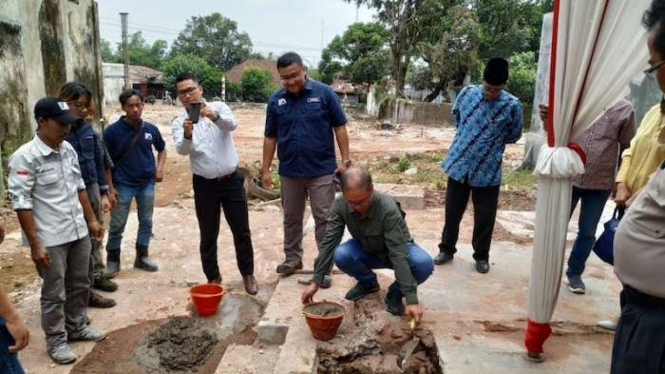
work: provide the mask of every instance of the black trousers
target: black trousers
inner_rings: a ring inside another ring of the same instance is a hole
[[[612,355],[611,374],[665,374],[665,299],[660,298],[645,294],[629,286],[625,285],[620,297],[621,309],[621,314],[615,335]]]
[[[472,243],[474,251],[473,257],[476,261],[483,260],[488,261],[491,241],[496,216],[500,186],[482,187],[472,187],[466,182],[460,182],[448,177],[445,207],[445,221],[439,246],[440,251],[453,255],[457,252],[456,245],[459,235],[459,227],[468,203],[469,197],[471,195],[474,211],[474,223]]]
[[[193,175],[193,183],[195,206],[201,237],[200,246],[200,252],[203,270],[208,280],[211,281],[220,275],[217,256],[217,242],[220,224],[220,212],[223,208],[224,215],[233,235],[238,268],[243,276],[253,274],[254,268],[253,249],[249,225],[247,201],[242,174],[237,171],[228,177],[219,179],[207,179],[197,175]]]

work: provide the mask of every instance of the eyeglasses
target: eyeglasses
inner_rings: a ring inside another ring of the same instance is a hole
[[[199,86],[192,86],[194,87],[189,87],[189,88],[177,91],[178,96],[184,96],[193,94],[198,87]]]
[[[665,60],[662,60],[644,71],[645,74],[651,75],[664,65],[665,65]]]
[[[303,72],[302,70],[300,71],[287,76],[280,76],[280,81],[283,83],[287,83],[291,81],[293,81],[300,77]]]
[[[88,103],[84,103],[80,102],[69,101],[68,103],[67,101],[68,106],[73,107],[78,109],[87,108],[88,108]]]
[[[370,195],[363,199],[359,201],[351,201],[347,199],[345,199],[348,205],[352,207],[352,208],[355,207],[362,206],[366,204],[371,200],[372,194],[370,194]]]

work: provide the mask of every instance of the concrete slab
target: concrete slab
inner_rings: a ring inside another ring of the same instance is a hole
[[[302,305],[299,298],[304,286],[297,283],[296,275],[280,279],[264,317],[269,317],[270,312],[275,312],[278,307],[281,313],[290,313],[282,316],[281,321],[288,320],[287,332],[274,372],[276,374],[312,374],[316,364],[316,348],[318,341],[313,338],[304,318],[301,313]],[[333,286],[328,289],[321,289],[315,296],[315,301],[324,300],[341,303],[348,310],[338,334],[352,329],[352,322],[348,312],[353,304],[345,300],[344,296],[348,290],[354,283],[347,275],[333,275]]]
[[[425,191],[422,186],[412,185],[384,184],[376,183],[374,186],[376,190],[391,196],[401,203],[402,209],[407,210],[419,210],[424,209],[425,205],[424,196],[425,198]]]
[[[259,347],[261,346],[231,345],[226,351],[215,373],[216,374],[273,374],[276,363],[279,357],[280,348],[276,346]]]
[[[548,343],[547,360],[543,363],[534,363],[524,360],[523,331],[491,332],[479,331],[476,326],[451,322],[439,325],[439,332],[436,336],[436,341],[445,374],[472,374],[495,373],[528,374],[536,372],[547,374],[578,374],[609,373],[608,355],[612,348],[611,335],[602,333],[593,335],[584,334],[557,336]]]

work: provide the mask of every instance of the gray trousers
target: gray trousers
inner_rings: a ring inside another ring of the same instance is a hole
[[[311,209],[315,224],[315,236],[317,247],[320,247],[325,235],[327,216],[335,196],[335,188],[332,174],[314,178],[300,178],[280,177],[281,193],[281,200],[284,212],[283,222],[284,230],[284,248],[286,260],[301,261],[303,256],[302,240],[303,236],[303,220],[306,200],[309,196]]]
[[[95,241],[91,239],[90,273],[89,276],[91,282],[102,279],[105,267],[102,252],[103,245],[102,241]],[[93,183],[86,187],[86,191],[91,205],[97,220],[103,226],[103,217],[101,203],[101,197],[98,183]]]
[[[39,273],[43,279],[41,301],[41,323],[46,336],[47,348],[51,348],[67,341],[67,334],[81,332],[86,326],[86,320],[90,283],[89,276],[90,240],[88,236],[84,238],[64,244],[47,248],[51,258],[51,267],[38,267]]]

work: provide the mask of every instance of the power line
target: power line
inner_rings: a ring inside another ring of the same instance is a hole
[[[262,46],[270,48],[279,48],[293,50],[307,50],[311,51],[322,52],[322,48],[302,46],[297,45],[281,44],[277,44],[269,42],[261,41],[252,41],[253,46]],[[129,26],[129,30],[145,32],[149,33],[153,35],[165,36],[166,34],[173,35],[179,35],[180,33],[172,31],[161,31],[155,28],[147,27],[143,24],[133,24]],[[114,27],[118,27],[120,26],[114,23],[101,22],[99,23],[107,26]]]

